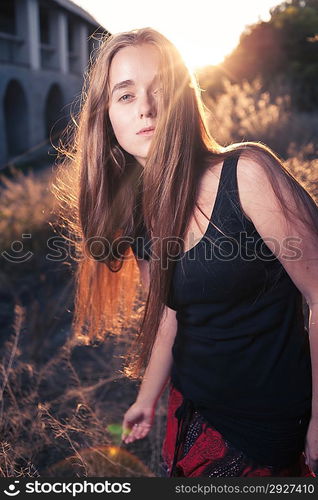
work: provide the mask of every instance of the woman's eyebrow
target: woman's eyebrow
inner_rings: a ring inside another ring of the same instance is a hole
[[[123,81],[118,83],[114,85],[113,89],[112,90],[111,95],[113,95],[115,91],[120,90],[118,89],[124,88],[126,87],[135,85],[135,82],[132,80],[125,80]]]
[[[112,90],[111,95],[113,95],[117,90],[130,86],[134,86],[136,81],[129,79],[115,84]],[[158,79],[159,81],[158,75],[156,75],[153,80],[152,83],[156,83]]]

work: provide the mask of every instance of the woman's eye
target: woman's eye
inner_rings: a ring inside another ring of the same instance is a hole
[[[126,94],[122,96],[119,100],[119,101],[124,100],[122,101],[126,101],[126,99],[123,99],[124,97],[131,96],[130,94]]]
[[[125,102],[131,99],[126,99],[126,97],[134,97],[130,94],[125,94],[119,98],[119,101]],[[154,94],[158,94],[162,92],[162,88],[158,88],[154,90]]]

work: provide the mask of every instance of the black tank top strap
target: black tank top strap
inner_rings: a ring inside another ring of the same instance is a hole
[[[224,160],[220,178],[218,191],[213,212],[213,222],[220,227],[230,229],[234,222],[235,226],[237,226],[238,222],[243,230],[254,231],[255,229],[254,225],[246,216],[243,210],[240,202],[237,178],[237,166],[240,152],[235,151]]]

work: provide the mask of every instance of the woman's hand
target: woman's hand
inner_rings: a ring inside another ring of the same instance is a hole
[[[153,422],[155,411],[155,406],[147,405],[143,403],[135,402],[127,411],[124,416],[122,427],[123,428],[122,439],[123,443],[128,443],[132,442],[137,439],[141,439],[145,437],[149,432],[151,428]]]
[[[309,423],[308,429],[307,431],[305,447],[306,463],[317,476],[318,474],[318,419],[312,417]]]

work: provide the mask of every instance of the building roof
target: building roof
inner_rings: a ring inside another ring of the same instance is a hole
[[[74,2],[70,0],[54,0],[54,2],[70,12],[71,12],[77,15],[88,22],[95,25],[96,26],[100,26],[103,28],[98,21],[85,10]]]

